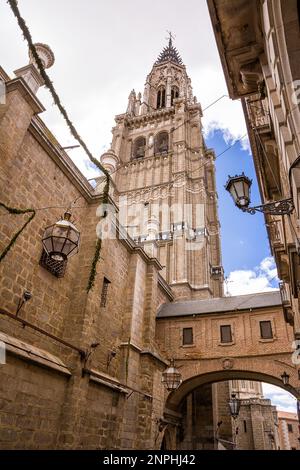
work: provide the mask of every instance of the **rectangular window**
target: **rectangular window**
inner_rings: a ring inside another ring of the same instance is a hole
[[[289,424],[287,424],[288,431],[289,433],[293,433],[293,428],[292,424],[287,423]]]
[[[264,339],[272,339],[273,337],[271,322],[272,321],[260,321],[260,330],[261,338]]]
[[[183,328],[183,345],[192,345],[193,343],[193,328]]]
[[[105,307],[106,306],[108,290],[108,287],[111,282],[106,278],[104,276],[102,289],[101,296],[101,300],[100,305],[101,307]]]
[[[227,343],[232,342],[232,336],[231,329],[231,325],[222,325],[221,327],[220,325],[221,343]]]
[[[247,425],[246,420],[243,421],[244,427],[244,432],[247,433]]]

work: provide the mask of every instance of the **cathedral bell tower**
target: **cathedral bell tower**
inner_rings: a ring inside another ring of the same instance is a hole
[[[176,300],[209,298],[222,296],[223,271],[221,265],[221,260],[215,177],[214,154],[212,150],[206,148],[202,133],[201,117],[202,113],[201,106],[193,95],[191,81],[177,49],[172,44],[171,34],[169,42],[160,54],[146,80],[143,96],[133,90],[129,95],[126,113],[116,116],[111,149],[100,157],[101,163],[111,172],[115,184],[114,197],[122,213],[126,212],[125,220],[121,221],[134,241],[145,249],[149,256],[158,258],[163,267],[162,275],[173,290]]]

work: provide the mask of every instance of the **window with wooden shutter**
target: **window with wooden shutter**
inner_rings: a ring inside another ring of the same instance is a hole
[[[220,327],[221,343],[228,343],[232,342],[232,338],[231,325],[222,325]]]
[[[273,337],[271,322],[272,321],[260,321],[260,330],[261,338],[264,339],[272,339]]]
[[[189,345],[193,344],[193,328],[183,328],[183,345]]]

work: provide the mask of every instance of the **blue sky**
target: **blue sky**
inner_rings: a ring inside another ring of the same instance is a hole
[[[262,259],[271,255],[263,214],[257,213],[253,215],[244,213],[235,206],[231,197],[224,187],[229,175],[232,176],[243,172],[252,180],[251,193],[251,204],[254,205],[260,204],[260,197],[256,179],[252,156],[250,154],[248,150],[242,148],[241,143],[237,141],[233,147],[216,159],[216,172],[217,188],[219,200],[219,216],[221,224],[221,235],[223,266],[227,275],[234,270],[243,269],[247,270],[259,265]],[[206,139],[207,146],[215,150],[216,156],[230,145],[225,141],[223,133],[221,129],[210,132]]]

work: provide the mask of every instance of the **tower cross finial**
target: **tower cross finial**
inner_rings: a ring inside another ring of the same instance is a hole
[[[175,35],[172,34],[172,32],[167,30],[167,32],[169,36],[169,37],[165,39],[169,39],[169,48],[172,47],[172,39],[175,39]]]

